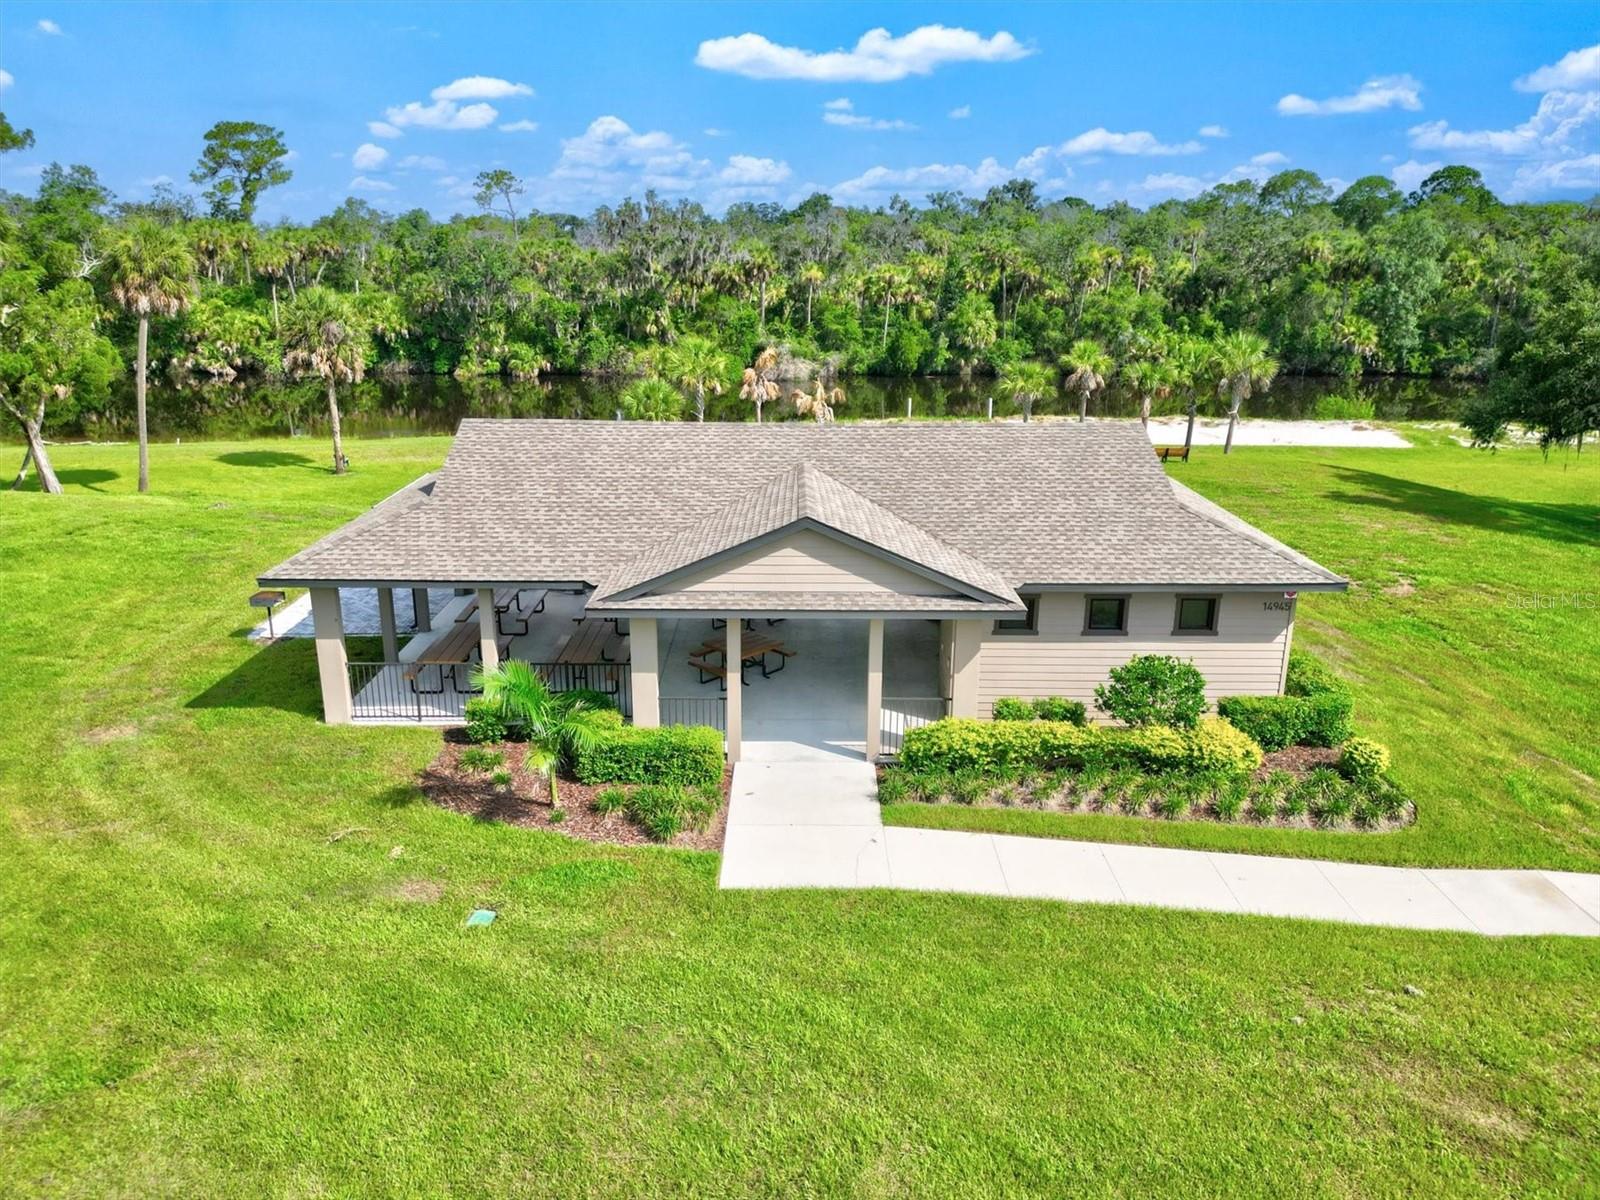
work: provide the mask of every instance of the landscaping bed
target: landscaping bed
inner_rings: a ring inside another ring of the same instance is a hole
[[[687,849],[720,850],[724,835],[732,768],[724,769],[721,781],[704,798],[704,807],[713,809],[707,814],[685,814],[697,822],[662,840],[624,810],[609,807],[613,797],[601,795],[621,789],[625,796],[637,790],[633,785],[583,783],[563,773],[557,777],[558,806],[552,804],[546,775],[526,769],[527,744],[513,740],[481,744],[470,743],[464,730],[449,730],[439,754],[423,771],[418,785],[433,804],[477,819],[553,831],[586,841],[622,845],[664,844]],[[698,793],[702,789],[682,789],[687,793]]]

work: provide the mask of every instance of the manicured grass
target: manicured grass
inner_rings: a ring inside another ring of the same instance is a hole
[[[1393,748],[1395,776],[1418,803],[1418,821],[1409,829],[1381,834],[1278,830],[1193,822],[1140,821],[1109,816],[904,804],[885,808],[889,823],[1416,865],[1539,867],[1600,871],[1600,523],[1600,457],[1544,459],[1532,449],[1476,453],[1422,430],[1424,445],[1410,450],[1244,449],[1228,457],[1209,447],[1168,470],[1184,482],[1352,580],[1349,594],[1302,596],[1296,619],[1295,642],[1324,656],[1355,686],[1357,729]]]
[[[1600,1107],[1600,955],[1579,939],[1503,940],[1211,915],[888,893],[718,893],[714,854],[600,848],[551,835],[476,823],[422,804],[411,780],[438,747],[436,732],[322,726],[309,646],[246,644],[253,574],[440,460],[437,439],[351,443],[355,473],[337,481],[321,470],[322,447],[264,443],[153,448],[154,496],[133,496],[131,447],[60,449],[68,497],[0,496],[0,1100],[0,1192],[28,1195],[1130,1195],[1578,1194],[1600,1173],[1592,1116]],[[1262,489],[1304,482],[1307,458],[1286,459],[1273,485],[1266,454],[1235,457],[1226,469]],[[1484,804],[1508,843],[1555,848],[1563,841],[1496,801]],[[461,928],[478,904],[501,912],[489,929]],[[1202,460],[1193,472],[1222,494],[1223,465]],[[1359,543],[1331,514],[1317,533]],[[1316,638],[1339,647],[1336,624],[1318,617]],[[1366,650],[1342,660],[1371,677]]]

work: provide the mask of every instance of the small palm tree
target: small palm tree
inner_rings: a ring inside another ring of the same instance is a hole
[[[1183,337],[1168,348],[1167,363],[1174,373],[1174,385],[1187,396],[1186,413],[1188,418],[1185,445],[1185,457],[1191,449],[1197,409],[1197,399],[1200,393],[1209,391],[1215,368],[1215,354],[1209,342],[1199,337]]]
[[[193,296],[196,262],[184,232],[176,226],[163,225],[149,219],[135,218],[114,229],[108,241],[105,258],[111,296],[126,310],[138,316],[136,367],[136,411],[138,442],[138,492],[149,492],[147,409],[148,338],[150,315],[174,316],[189,306]]]
[[[344,474],[348,465],[343,453],[337,390],[339,382],[359,382],[363,377],[370,336],[365,319],[345,296],[326,288],[314,285],[301,291],[285,310],[281,335],[284,347],[283,368],[296,378],[321,378],[326,386],[333,450],[334,473]]]
[[[831,390],[827,388],[821,378],[815,380],[814,391],[809,394],[796,388],[791,394],[797,412],[801,417],[810,416],[818,423],[831,423],[834,419],[833,406],[843,404],[846,399],[844,391],[835,385]]]
[[[647,378],[634,382],[622,394],[619,399],[622,411],[629,419],[651,421],[677,421],[681,419],[684,399],[679,392],[664,380],[653,378]]]
[[[1090,339],[1079,339],[1062,358],[1062,367],[1068,371],[1067,387],[1080,396],[1080,422],[1086,420],[1089,401],[1107,386],[1114,365],[1110,356],[1098,343]]]
[[[719,396],[723,390],[723,381],[731,371],[730,361],[709,339],[696,335],[686,335],[667,348],[662,356],[662,366],[665,374],[674,384],[689,391],[694,397],[696,421],[705,420],[705,399],[707,390]]]
[[[809,328],[812,324],[813,301],[818,290],[824,282],[826,277],[822,267],[817,262],[809,262],[802,268],[799,278],[806,288],[806,323]]]
[[[529,663],[509,659],[491,671],[475,670],[472,683],[510,726],[518,728],[528,743],[526,769],[545,775],[548,783],[552,805],[559,803],[557,770],[574,752],[591,746],[615,721],[613,705],[603,694],[588,690],[554,692]]]
[[[755,404],[757,422],[761,423],[763,404],[775,401],[781,396],[781,389],[774,377],[779,361],[778,349],[769,346],[758,354],[753,365],[744,369],[739,396]]]
[[[1265,393],[1278,372],[1279,364],[1270,356],[1268,344],[1264,338],[1249,332],[1241,331],[1224,335],[1216,341],[1214,351],[1215,369],[1218,377],[1217,394],[1230,400],[1229,421],[1224,450],[1225,454],[1231,453],[1231,447],[1242,402],[1257,392]]]
[[[998,382],[997,389],[1004,397],[1016,404],[1022,410],[1024,422],[1030,421],[1034,404],[1040,399],[1052,393],[1055,385],[1054,372],[1044,364],[1022,360],[1007,367]]]
[[[1123,372],[1128,384],[1140,401],[1140,420],[1147,430],[1154,400],[1163,400],[1172,393],[1176,375],[1172,367],[1163,362],[1146,359],[1128,365]]]

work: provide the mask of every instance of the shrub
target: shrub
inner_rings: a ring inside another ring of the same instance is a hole
[[[1251,795],[1247,805],[1250,815],[1258,820],[1265,821],[1271,819],[1278,811],[1280,800],[1282,794],[1280,790],[1264,784]]]
[[[1141,778],[1140,772],[1136,768],[1122,767],[1109,773],[1100,789],[1099,799],[1103,810],[1124,807],[1133,797],[1135,787]]]
[[[1262,761],[1261,748],[1246,734],[1225,720],[1209,719],[1190,729],[1151,726],[1106,732],[1103,758],[1111,765],[1132,764],[1155,772],[1186,771],[1227,775],[1244,775],[1254,771]]]
[[[1368,798],[1376,809],[1386,818],[1396,818],[1403,812],[1408,802],[1407,796],[1386,777],[1382,777],[1365,785]]]
[[[1240,777],[1221,782],[1216,788],[1212,800],[1213,811],[1218,819],[1231,822],[1237,818],[1250,792],[1250,784],[1247,779]]]
[[[1355,737],[1344,743],[1338,765],[1339,771],[1348,779],[1363,783],[1370,783],[1382,777],[1388,770],[1390,762],[1390,753],[1386,747],[1371,739]]]
[[[1328,666],[1309,652],[1296,649],[1290,652],[1284,690],[1286,695],[1304,697],[1328,694],[1350,695],[1350,688]]]
[[[717,802],[709,801],[703,791],[675,784],[647,784],[635,787],[628,796],[626,811],[654,841],[668,841],[686,828],[702,826],[717,809]]]
[[[514,782],[514,778],[511,772],[502,768],[495,771],[491,776],[491,783],[496,787],[502,789],[510,788]]]
[[[885,771],[878,783],[878,799],[881,804],[893,804],[900,803],[910,798],[911,786],[909,778],[902,772],[895,770]]]
[[[955,772],[950,780],[949,794],[956,803],[971,805],[983,798],[988,788],[987,780],[982,772],[974,769],[966,769]]]
[[[465,769],[477,772],[488,771],[503,765],[505,756],[500,752],[491,750],[481,746],[472,746],[462,752],[460,762]]]
[[[466,725],[465,730],[468,740],[474,744],[497,743],[505,740],[508,733],[507,724],[497,705],[480,697],[467,700],[465,708]]]
[[[1305,700],[1299,697],[1271,695],[1224,696],[1217,704],[1218,713],[1254,739],[1264,750],[1275,751],[1298,743],[1307,732],[1310,716]]]
[[[1307,783],[1316,786],[1310,801],[1310,813],[1321,825],[1335,825],[1344,822],[1351,814],[1357,794],[1350,784],[1335,772],[1326,768],[1318,768],[1307,777]]]
[[[1087,725],[1087,707],[1081,702],[1062,697],[1053,696],[1034,699],[1031,703],[1032,712],[1041,720],[1064,722],[1080,726]]]
[[[1096,708],[1131,726],[1164,725],[1182,728],[1192,727],[1206,708],[1203,676],[1192,663],[1163,655],[1135,655],[1126,663],[1109,671],[1109,683],[1095,686]]]
[[[1354,700],[1347,692],[1326,692],[1304,698],[1302,702],[1308,707],[1307,729],[1302,739],[1304,744],[1325,747],[1341,746],[1353,733],[1352,713]]]
[[[945,718],[906,732],[900,756],[901,763],[912,772],[976,770],[992,775],[1008,770],[1015,771],[1027,766],[1049,769],[1061,766],[1081,767],[1098,753],[1104,736],[1098,730],[1061,722],[1045,721],[981,721],[969,718]]]
[[[1018,721],[1034,720],[1036,714],[1033,707],[1024,700],[1008,697],[995,699],[992,706],[993,720]]]
[[[673,784],[687,786],[720,785],[724,767],[722,733],[708,726],[669,726],[642,728],[617,724],[604,731],[587,745],[575,747],[575,775],[583,783]]]
[[[609,814],[625,810],[627,803],[627,794],[621,787],[608,787],[598,792],[594,799],[594,809],[603,814]]]
[[[1348,692],[1330,691],[1308,696],[1235,696],[1222,698],[1218,703],[1218,712],[1254,738],[1265,750],[1276,750],[1295,744],[1334,746],[1342,744],[1351,734],[1353,701]]]

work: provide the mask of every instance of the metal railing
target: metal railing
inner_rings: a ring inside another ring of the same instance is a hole
[[[946,715],[947,702],[941,697],[883,697],[880,724],[880,755],[891,756],[899,753],[908,730],[937,721]]]
[[[390,662],[350,662],[347,666],[352,704],[352,717],[355,721],[445,723],[463,721],[467,701],[477,694],[470,686],[470,664],[425,664]],[[627,719],[632,715],[631,667],[625,663],[529,663],[554,692],[590,689],[607,695]]]
[[[726,699],[721,696],[708,697],[661,697],[659,701],[660,723],[664,725],[705,725],[726,733]]]

